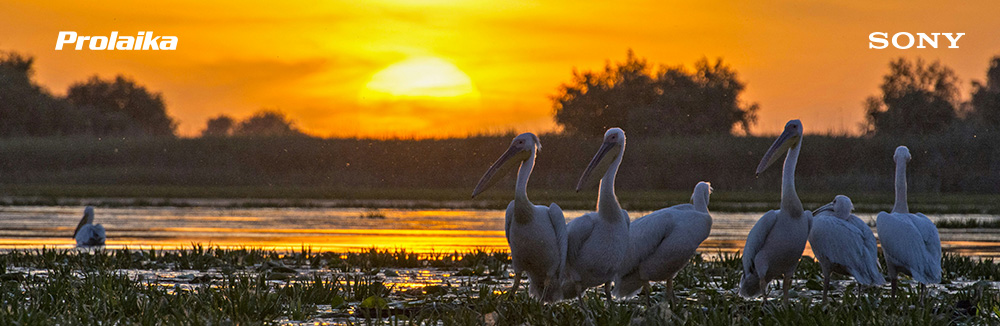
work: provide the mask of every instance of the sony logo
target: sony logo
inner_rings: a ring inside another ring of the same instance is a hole
[[[951,44],[948,48],[960,48],[957,44],[958,40],[967,33],[929,33],[916,33],[916,36],[907,32],[900,32],[894,34],[891,38],[891,45],[898,49],[908,49],[917,44],[916,48],[938,48],[939,40],[939,35],[944,35]],[[888,33],[882,32],[874,32],[869,35],[869,49],[884,49],[888,47],[890,43],[888,37]]]

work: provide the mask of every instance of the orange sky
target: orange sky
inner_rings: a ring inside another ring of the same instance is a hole
[[[749,85],[744,99],[762,104],[756,133],[776,133],[789,118],[801,118],[809,132],[854,131],[863,119],[861,104],[865,97],[875,93],[890,60],[899,56],[939,59],[957,71],[966,97],[970,79],[983,79],[989,58],[1000,53],[1000,21],[994,17],[1000,6],[993,1],[967,1],[952,5],[928,1],[807,1],[774,1],[761,5],[726,1],[708,4],[670,1],[338,1],[170,1],[159,4],[131,1],[66,1],[8,0],[0,3],[0,50],[12,50],[36,56],[36,80],[55,93],[63,95],[70,84],[96,74],[106,79],[122,72],[165,96],[170,114],[178,119],[181,136],[197,136],[208,118],[223,113],[242,118],[262,108],[277,108],[289,114],[305,131],[322,136],[441,136],[508,130],[545,132],[554,129],[551,99],[560,84],[570,80],[572,69],[600,69],[606,60],[622,61],[628,48],[656,63],[690,65],[702,56],[725,58]],[[406,95],[371,99],[365,89],[375,74],[392,64],[414,58],[437,58],[450,63],[466,74],[476,94],[446,100]],[[140,30],[179,37],[177,51],[54,51],[56,36],[60,30],[74,30],[82,35],[135,34]],[[957,49],[868,50],[868,33],[875,32],[964,32]]]

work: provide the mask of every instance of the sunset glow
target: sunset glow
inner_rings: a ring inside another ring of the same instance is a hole
[[[505,130],[544,132],[559,130],[552,118],[552,99],[561,84],[571,81],[573,71],[602,70],[606,61],[622,62],[628,49],[656,64],[690,66],[702,57],[723,58],[748,85],[743,99],[762,106],[753,133],[777,133],[789,118],[800,118],[811,132],[857,133],[864,116],[862,104],[866,97],[875,94],[891,59],[902,57],[938,60],[955,70],[962,81],[961,92],[967,98],[971,80],[983,80],[990,57],[999,53],[1000,21],[991,16],[997,5],[991,1],[964,2],[960,5],[927,1],[875,5],[867,1],[827,2],[777,2],[762,6],[746,3],[691,4],[655,1],[621,4],[608,2],[583,5],[570,1],[523,2],[461,1],[403,1],[296,3],[179,1],[167,3],[36,1],[16,0],[4,3],[0,15],[0,49],[35,56],[35,80],[55,94],[64,94],[68,86],[97,74],[106,79],[124,73],[151,90],[161,92],[182,136],[197,136],[209,118],[224,113],[241,119],[264,107],[285,111],[304,131],[318,136],[407,137],[446,137]],[[54,51],[58,31],[75,31],[83,35],[136,35],[140,30],[179,37],[176,51]],[[966,33],[959,49],[868,49],[869,33]]]

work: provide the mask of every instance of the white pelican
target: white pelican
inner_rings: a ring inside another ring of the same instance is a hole
[[[782,277],[783,302],[788,303],[788,293],[795,270],[804,250],[808,236],[813,213],[804,210],[795,190],[794,181],[794,173],[801,146],[802,134],[802,123],[798,120],[792,120],[787,123],[783,132],[764,155],[756,171],[758,175],[779,158],[782,151],[787,151],[787,156],[784,162],[782,180],[780,209],[767,212],[755,224],[748,234],[742,259],[744,273],[740,283],[740,295],[748,298],[763,294],[765,302],[767,286],[771,280]]]
[[[876,239],[869,226],[859,218],[851,213],[854,207],[849,197],[839,194],[832,202],[813,211],[813,221],[809,236],[809,242],[815,256],[821,265],[824,281],[823,301],[826,302],[831,272],[835,272],[853,276],[858,283],[869,286],[878,286],[884,284],[885,280],[879,270]]]
[[[518,290],[522,271],[527,273],[530,282],[528,286],[530,295],[546,302],[553,302],[562,299],[559,280],[565,263],[566,249],[566,224],[562,210],[557,204],[553,203],[549,206],[533,205],[527,197],[526,186],[535,161],[536,153],[542,147],[536,135],[529,133],[524,133],[514,138],[510,146],[488,170],[477,185],[472,195],[474,197],[495,183],[500,177],[495,176],[499,170],[503,174],[509,173],[513,166],[519,165],[514,197],[507,207],[505,219],[505,233],[511,252],[512,265],[515,275],[512,294]]]
[[[881,212],[877,215],[876,225],[885,258],[887,265],[887,271],[892,287],[892,293],[894,297],[897,290],[897,274],[901,272],[912,277],[921,284],[921,288],[926,284],[939,283],[941,279],[941,248],[938,231],[934,224],[922,213],[909,213],[907,203],[906,163],[912,158],[906,146],[900,146],[895,150],[894,159],[896,164],[895,185],[895,203],[891,213]]]
[[[563,277],[563,287],[564,299],[577,298],[588,288],[604,284],[608,302],[612,303],[611,292],[611,283],[619,270],[628,248],[628,240],[629,218],[627,212],[620,207],[614,191],[614,180],[625,150],[625,134],[620,128],[611,128],[606,132],[601,146],[579,180],[576,190],[580,191],[588,180],[592,171],[605,172],[600,182],[596,212],[591,212],[572,220],[567,226],[568,234],[566,267]]]
[[[673,299],[673,278],[692,257],[701,243],[709,236],[712,220],[708,210],[709,197],[712,190],[709,182],[698,182],[692,195],[690,204],[683,204],[661,209],[633,221],[629,227],[630,249],[626,255],[621,274],[616,278],[613,294],[620,298],[632,296],[651,281],[665,281],[669,298]]]
[[[93,224],[94,218],[94,208],[91,206],[86,206],[83,217],[76,228],[73,235],[76,241],[78,247],[100,246],[105,244],[106,239],[104,227],[100,224]]]

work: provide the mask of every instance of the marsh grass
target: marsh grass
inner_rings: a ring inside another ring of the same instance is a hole
[[[481,250],[468,252],[417,254],[401,250],[369,250],[346,253],[314,253],[308,246],[294,252],[275,252],[251,248],[225,249],[195,244],[191,248],[171,251],[143,250],[17,250],[0,253],[0,325],[65,324],[168,325],[179,324],[245,325],[324,322],[352,325],[402,325],[425,324],[466,325],[577,325],[590,323],[600,325],[782,325],[805,324],[825,325],[854,324],[901,325],[1000,324],[999,265],[992,261],[946,254],[943,260],[943,284],[931,287],[922,305],[915,285],[906,278],[898,298],[889,298],[887,288],[859,289],[844,277],[838,277],[830,303],[820,302],[819,264],[804,256],[796,275],[791,306],[780,305],[778,287],[772,284],[769,303],[742,299],[734,292],[740,278],[741,256],[721,253],[710,259],[697,254],[675,279],[676,303],[666,300],[662,286],[654,284],[651,296],[642,295],[607,305],[602,291],[590,290],[581,299],[544,305],[528,297],[523,290],[514,295],[505,293],[509,286],[509,258],[506,253]],[[451,275],[445,283],[425,286],[418,291],[393,284],[412,270],[437,270]],[[203,271],[196,277],[163,279],[154,275],[185,273]],[[274,278],[279,274],[292,274],[284,278]]]

